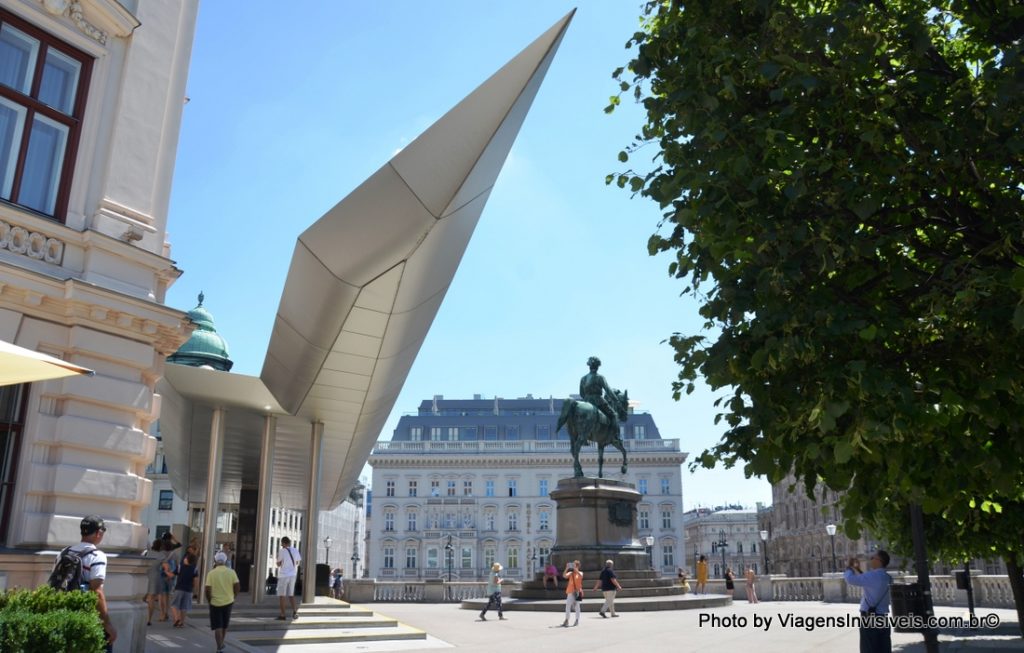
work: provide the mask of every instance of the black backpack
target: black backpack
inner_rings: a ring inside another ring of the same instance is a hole
[[[81,590],[83,585],[83,553],[73,551],[71,547],[66,547],[59,555],[48,581],[49,586],[59,591],[70,591]]]

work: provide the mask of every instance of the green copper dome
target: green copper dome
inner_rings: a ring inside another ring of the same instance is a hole
[[[222,371],[229,371],[234,364],[229,358],[227,342],[217,333],[214,323],[213,317],[207,309],[203,307],[204,296],[201,292],[198,297],[198,305],[186,315],[197,327],[188,340],[179,350],[167,358],[168,362],[196,367],[208,367]]]

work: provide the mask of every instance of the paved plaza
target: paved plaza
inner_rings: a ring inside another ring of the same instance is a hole
[[[728,607],[679,611],[625,612],[618,619],[603,619],[595,613],[584,613],[579,627],[561,628],[562,614],[551,612],[510,611],[502,622],[492,610],[486,622],[480,622],[477,614],[452,604],[380,603],[362,606],[429,634],[426,640],[402,642],[356,642],[344,644],[299,644],[254,648],[229,641],[228,651],[307,653],[372,653],[384,651],[435,651],[447,649],[485,653],[596,652],[636,653],[639,646],[645,651],[785,653],[856,653],[859,649],[857,628],[818,627],[793,623],[818,617],[839,617],[855,612],[852,604],[828,604],[820,602],[766,602],[755,605],[737,602]],[[969,651],[1024,651],[1024,641],[1020,638],[1015,611],[1004,609],[978,609],[978,616],[993,614],[999,617],[999,627],[974,631],[944,631],[939,639],[942,653]],[[185,653],[191,651],[214,651],[213,641],[200,608],[186,629],[175,629],[166,624],[156,624],[149,630],[146,653]],[[894,652],[925,653],[920,634],[893,633]],[[964,616],[965,609],[938,607],[937,616]]]

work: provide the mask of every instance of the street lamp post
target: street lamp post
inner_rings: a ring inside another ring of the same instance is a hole
[[[531,548],[529,557],[530,565],[528,571],[528,577],[532,576],[536,567],[535,562],[537,558],[536,553],[536,548]]]
[[[832,572],[835,573],[837,572],[837,566],[835,550],[835,536],[837,528],[835,524],[829,524],[826,526],[826,530],[831,539],[832,559]]]
[[[449,534],[447,538],[447,542],[445,546],[446,555],[448,572],[448,582],[451,583],[453,549],[454,549],[452,542],[452,536]]]
[[[329,561],[329,557],[330,549],[332,542],[332,537],[328,536],[324,538],[324,543],[326,551],[326,556],[325,563],[329,566],[330,565]]]
[[[360,559],[357,551],[352,554],[350,559],[352,563],[352,577],[354,580],[357,576],[357,566]]]
[[[647,552],[649,561],[649,566],[651,570],[654,570],[653,555],[653,546],[654,540],[653,536],[644,536],[642,540]]]
[[[723,578],[725,577],[726,567],[726,553],[728,546],[725,536],[725,531],[720,529],[719,538],[717,545],[722,553],[722,563],[721,574]]]
[[[770,574],[769,566],[768,561],[767,544],[769,533],[767,530],[761,530],[759,534],[763,544],[762,545],[764,555],[765,575]]]

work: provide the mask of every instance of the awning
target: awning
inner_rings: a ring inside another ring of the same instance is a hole
[[[573,14],[566,15],[305,231],[296,244],[261,375],[250,392],[273,398],[265,403],[288,418],[278,421],[278,450],[296,454],[309,448],[309,424],[323,422],[323,460],[319,496],[322,509],[332,509],[347,497],[380,434],[450,284],[492,188]],[[167,376],[182,404],[168,411],[175,398],[165,402],[161,425],[169,467],[176,467],[187,451],[193,480],[206,469],[204,413],[230,402],[217,387],[217,378],[230,385],[236,375],[200,370],[196,374],[169,369]],[[233,429],[231,413],[245,423],[244,411],[263,412],[258,400],[253,406],[228,409],[222,487],[226,491],[245,482],[245,467],[227,459],[233,455],[251,455],[260,449],[260,429],[240,423]],[[309,468],[274,465],[274,492],[302,493]],[[181,472],[170,474],[175,491],[193,502],[203,500],[196,483],[182,485]],[[192,384],[198,380],[212,384],[199,391]]]
[[[0,340],[0,386],[17,384],[84,374],[93,375],[94,371],[33,350],[28,349]]]

